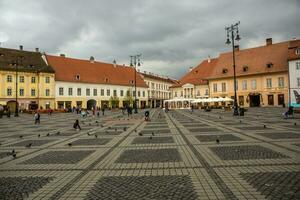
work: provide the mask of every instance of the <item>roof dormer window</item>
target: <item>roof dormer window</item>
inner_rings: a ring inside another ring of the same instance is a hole
[[[80,75],[78,73],[75,77],[76,80],[80,80]]]
[[[244,67],[243,65],[243,72],[247,72],[249,68],[247,68],[249,67],[245,65]]]
[[[106,76],[105,81],[107,84],[109,81],[109,80]]]
[[[198,70],[195,70],[196,75],[198,72]]]
[[[300,48],[298,47],[295,52],[297,54],[295,55],[300,55]]]
[[[225,74],[228,72],[228,69],[224,68],[223,67],[222,73]]]
[[[266,68],[272,68],[273,67],[273,63],[269,62],[269,64],[268,62],[266,66],[268,67]]]

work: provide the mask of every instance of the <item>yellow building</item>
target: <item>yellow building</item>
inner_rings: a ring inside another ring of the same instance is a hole
[[[37,48],[35,52],[28,51],[24,51],[21,45],[19,50],[3,48],[0,48],[0,104],[9,106],[13,113],[15,110],[16,97],[20,109],[24,109],[49,108],[54,108],[55,90],[55,78],[54,70],[46,64],[41,54]]]

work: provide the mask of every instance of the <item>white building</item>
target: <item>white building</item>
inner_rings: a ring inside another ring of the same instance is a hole
[[[289,78],[289,105],[295,107],[300,108],[300,40],[294,40],[289,42],[288,57]]]

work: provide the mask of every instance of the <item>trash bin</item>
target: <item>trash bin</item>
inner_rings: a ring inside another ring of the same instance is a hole
[[[243,108],[239,108],[239,114],[240,116],[244,116],[245,109]]]

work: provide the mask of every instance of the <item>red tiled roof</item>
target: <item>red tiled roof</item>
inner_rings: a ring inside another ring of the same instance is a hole
[[[236,51],[236,75],[239,76],[258,74],[280,72],[287,71],[288,69],[287,59],[288,53],[288,47],[289,41],[280,43],[258,47],[241,50]],[[206,78],[210,79],[233,77],[233,69],[232,52],[228,52],[220,54],[220,55],[212,73]],[[268,64],[272,64],[270,68],[267,67]],[[228,72],[224,73],[223,72],[225,68]],[[249,70],[244,71],[245,66]]]
[[[142,76],[153,79],[161,81],[168,82],[172,84],[174,84],[178,82],[177,80],[173,79],[172,79],[168,77],[165,78],[157,75],[147,73],[139,72]]]
[[[132,86],[132,82],[134,81],[134,77],[135,69],[131,67],[116,65],[116,67],[112,64],[95,61],[93,63],[89,60],[85,60],[70,58],[59,56],[46,55],[47,63],[56,71],[55,77],[56,81],[76,82],[87,83],[102,84],[119,85],[128,86]],[[148,87],[139,74],[136,74],[137,84],[138,87]],[[76,80],[76,75],[80,75],[80,80]]]
[[[192,69],[192,71],[191,71],[185,75],[180,79],[178,84],[175,84],[171,87],[181,87],[182,85],[190,83],[190,84],[197,85],[206,85],[207,83],[206,77],[210,76],[210,75],[216,64],[217,60],[216,58],[212,58],[214,59],[210,59],[210,62],[207,60],[202,61],[198,66]]]
[[[293,40],[289,42],[288,55],[288,60],[293,60],[300,59],[300,54],[296,54],[296,49],[300,48],[300,39],[296,40]]]

